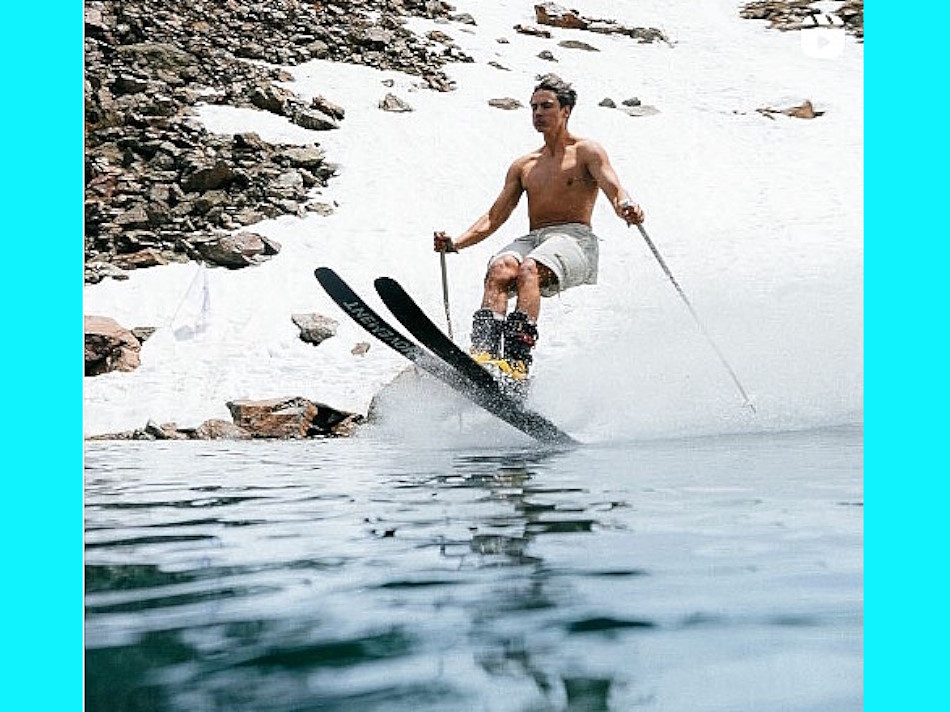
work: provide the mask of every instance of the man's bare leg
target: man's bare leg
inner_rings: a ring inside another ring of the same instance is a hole
[[[529,258],[520,263],[513,256],[503,256],[491,264],[485,279],[485,289],[481,309],[473,316],[472,341],[473,353],[498,357],[503,332],[505,336],[505,356],[512,362],[519,362],[521,371],[525,376],[532,361],[531,351],[537,338],[536,322],[540,311],[541,297],[541,288],[556,278],[550,269]],[[505,318],[511,286],[516,286],[517,298],[515,310]]]
[[[481,307],[502,316],[506,315],[510,288],[517,282],[519,274],[519,262],[515,257],[508,255],[495,260],[489,267],[485,280],[485,289]]]
[[[504,327],[504,348],[506,360],[516,369],[520,379],[526,378],[528,370],[533,360],[531,352],[538,338],[537,321],[540,310],[542,286],[555,278],[550,269],[530,258],[526,258],[519,267],[516,281],[517,293],[516,307],[507,317]]]
[[[528,258],[523,261],[519,268],[517,276],[517,300],[515,309],[521,311],[527,315],[532,322],[536,322],[539,315],[541,303],[541,287],[555,278],[550,269],[532,259]]]
[[[485,277],[482,305],[473,316],[471,339],[472,355],[478,360],[499,358],[501,354],[502,338],[510,291],[517,281],[519,264],[517,258],[507,255],[492,262]]]

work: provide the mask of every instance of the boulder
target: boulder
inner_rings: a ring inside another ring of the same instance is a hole
[[[187,432],[179,430],[176,423],[169,423],[157,424],[152,420],[148,420],[144,429],[144,433],[155,440],[185,440],[190,438]]]
[[[567,29],[587,29],[589,21],[581,17],[574,11],[562,7],[552,2],[547,2],[535,6],[536,19],[539,24],[547,25]]]
[[[576,49],[593,52],[599,52],[599,49],[591,45],[581,41],[575,40],[565,40],[558,43],[558,46],[570,49]]]
[[[231,422],[220,419],[210,419],[203,423],[194,430],[193,438],[200,440],[244,440],[251,439],[252,435],[245,429]]]
[[[315,109],[338,121],[342,121],[345,116],[345,110],[340,106],[332,102],[321,95],[316,95],[311,101],[310,108]]]
[[[160,252],[152,248],[147,248],[133,253],[117,255],[113,260],[113,264],[121,269],[128,270],[136,269],[168,264],[169,260]]]
[[[551,32],[547,30],[528,25],[518,24],[512,27],[513,29],[520,34],[545,38],[551,38]]]
[[[231,269],[236,269],[260,263],[270,256],[279,252],[279,244],[256,233],[250,232],[241,232],[233,235],[211,236],[197,239],[192,242],[193,246],[204,260],[210,263],[222,266]]]
[[[808,119],[813,119],[821,116],[826,112],[815,110],[811,101],[806,99],[802,104],[780,109],[769,107],[760,108],[755,111],[769,118],[774,119],[776,115],[783,115],[795,118]]]
[[[183,176],[180,187],[187,193],[197,192],[201,193],[227,186],[235,177],[232,167],[225,161],[220,159],[213,162],[194,165],[190,166],[190,171]]]
[[[226,404],[231,414],[234,424],[248,431],[256,438],[303,438],[307,436],[318,413],[318,407],[309,400],[297,397],[254,401],[250,400],[232,401]]]
[[[306,168],[309,170],[316,170],[323,167],[326,161],[326,155],[321,147],[314,144],[310,146],[289,146],[280,150],[274,154],[275,160],[299,168]]]
[[[412,107],[406,102],[392,93],[387,93],[384,98],[384,99],[379,102],[379,108],[385,111],[394,112],[409,112],[413,111]]]
[[[253,89],[250,95],[250,101],[256,107],[274,114],[285,115],[289,114],[289,107],[293,105],[296,98],[294,93],[288,90],[278,86],[269,84],[257,86]]]
[[[84,316],[84,344],[85,376],[95,376],[114,371],[132,371],[140,365],[140,356],[141,344],[129,329],[124,328],[111,318],[99,316]]]
[[[311,313],[309,314],[293,314],[291,318],[294,324],[299,328],[300,332],[299,336],[302,341],[317,345],[334,336],[340,323],[331,318],[319,314]]]
[[[488,102],[490,106],[506,110],[515,110],[523,107],[523,104],[517,99],[510,97],[491,99]]]
[[[797,118],[808,119],[812,119],[817,117],[823,115],[824,111],[816,111],[813,106],[812,102],[809,100],[805,100],[802,104],[786,108],[781,112],[786,115]]]
[[[293,439],[331,435],[349,435],[362,420],[360,415],[337,410],[323,403],[316,403],[301,397],[289,397],[256,401],[248,400],[227,402],[227,405],[235,425],[251,433],[253,438],[270,438]]]
[[[293,123],[309,130],[322,131],[337,129],[339,126],[336,122],[320,111],[305,109],[294,112],[292,119]]]

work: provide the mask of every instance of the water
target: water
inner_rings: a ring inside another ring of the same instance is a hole
[[[542,452],[515,446],[503,450],[407,445],[371,429],[348,441],[216,443],[88,443],[86,449],[86,701],[88,710],[386,710],[472,710],[528,712],[542,710],[858,710],[862,709],[862,431],[854,426],[799,432],[602,444],[565,452]]]

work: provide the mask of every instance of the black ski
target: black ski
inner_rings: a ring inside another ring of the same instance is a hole
[[[526,409],[520,400],[508,394],[489,372],[475,361],[436,326],[405,290],[393,278],[381,277],[373,282],[383,302],[410,333],[437,356],[471,381],[483,395],[491,400],[496,408],[510,417],[500,416],[512,423],[511,419],[528,415],[543,422],[549,437],[539,439],[553,438],[561,442],[575,442],[572,438],[541,416]]]
[[[331,269],[322,267],[315,269],[315,276],[330,297],[357,323],[385,344],[464,395],[489,412],[530,436],[542,442],[564,445],[577,444],[572,438],[541,416],[524,408],[521,404],[506,397],[498,398],[495,392],[475,382],[452,364],[439,359],[398,332],[377,314]],[[497,387],[490,375],[486,373],[493,385]]]

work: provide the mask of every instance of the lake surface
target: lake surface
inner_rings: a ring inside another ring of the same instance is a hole
[[[801,432],[606,444],[548,453],[514,447],[503,452],[405,444],[370,433],[352,440],[220,443],[158,442],[87,443],[85,451],[86,710],[221,710],[500,711],[581,710],[858,711],[863,705],[863,432],[856,427]]]

